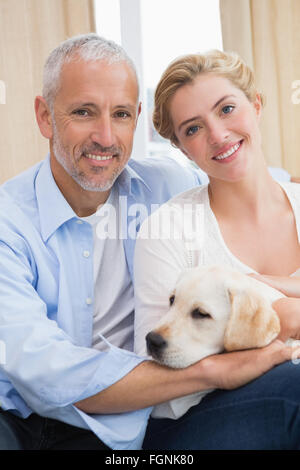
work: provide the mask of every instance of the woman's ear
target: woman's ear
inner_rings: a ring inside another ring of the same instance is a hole
[[[258,118],[259,119],[260,119],[262,108],[262,99],[260,94],[258,93],[256,93],[256,95],[255,99],[253,103],[256,114]]]
[[[225,331],[224,340],[224,346],[226,351],[230,351],[248,349],[266,346],[277,337],[280,331],[280,321],[275,311],[269,303],[263,298],[257,295],[256,291],[242,291],[229,289],[229,296],[231,304],[231,311],[229,320]]]
[[[52,123],[52,119],[49,107],[44,98],[38,95],[35,99],[35,103],[34,103],[36,119],[41,133],[45,138],[50,139],[52,138],[53,134]]]

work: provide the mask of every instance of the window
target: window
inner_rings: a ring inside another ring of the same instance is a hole
[[[135,143],[133,151],[133,158],[142,158],[146,156],[165,155],[171,156],[184,164],[188,164],[186,159],[179,150],[175,149],[164,139],[159,136],[154,129],[152,123],[153,98],[155,87],[162,73],[170,61],[181,55],[188,53],[203,52],[210,49],[222,49],[222,42],[219,4],[219,0],[95,0],[95,7],[97,32],[107,38],[112,39],[122,45],[137,65],[141,88],[141,98],[143,105],[143,110],[137,130]]]

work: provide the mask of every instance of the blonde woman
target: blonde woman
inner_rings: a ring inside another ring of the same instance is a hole
[[[168,296],[182,270],[196,265],[223,264],[232,266],[247,274],[253,273],[292,297],[278,301],[275,305],[281,320],[281,339],[291,336],[298,336],[300,329],[300,280],[289,276],[300,276],[300,186],[294,183],[277,183],[270,176],[262,151],[259,125],[264,99],[255,86],[252,72],[236,54],[213,51],[204,55],[190,55],[177,59],[165,71],[158,85],[155,96],[154,124],[159,133],[166,138],[209,175],[209,184],[193,189],[174,198],[155,213],[142,225],[136,247],[135,270],[136,316],[136,353],[145,354],[145,337],[168,308]],[[257,371],[256,379],[241,388],[231,380],[233,369],[226,366],[236,356],[235,371],[240,369],[242,376],[252,360],[250,351],[210,357],[206,370],[213,388],[220,389],[208,395],[181,417],[176,400],[157,407],[156,414],[162,419],[151,419],[145,442],[145,448],[178,449],[264,449],[300,448],[300,368],[288,361],[273,369],[263,350],[257,350],[257,369],[265,361],[267,374]],[[184,217],[166,217],[170,208],[191,208]],[[196,229],[191,240],[185,229],[192,219]],[[201,207],[201,218],[197,220],[196,207]]]

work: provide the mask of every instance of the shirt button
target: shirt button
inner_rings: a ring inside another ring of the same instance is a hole
[[[75,221],[78,223],[76,224],[83,224],[83,222],[84,221],[80,220]]]
[[[83,252],[83,256],[87,258],[90,256],[90,252],[88,250],[84,250]]]
[[[91,305],[92,304],[92,300],[89,296],[87,299],[86,297],[86,303],[87,305]]]

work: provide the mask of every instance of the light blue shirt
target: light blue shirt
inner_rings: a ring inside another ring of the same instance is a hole
[[[112,449],[137,449],[141,447],[151,408],[111,415],[89,415],[76,408],[73,404],[106,388],[119,380],[145,359],[111,345],[107,351],[102,352],[92,348],[94,282],[93,277],[93,235],[91,225],[79,219],[59,190],[52,175],[49,156],[45,160],[4,184],[0,191],[0,407],[26,419],[32,412],[83,428],[90,429]],[[201,183],[198,172],[185,169],[169,158],[157,159],[148,158],[144,162],[131,160],[116,182],[122,202],[122,226],[126,259],[131,277],[133,270],[133,255],[136,233],[143,219],[148,216],[155,207],[165,202],[174,195]]]

